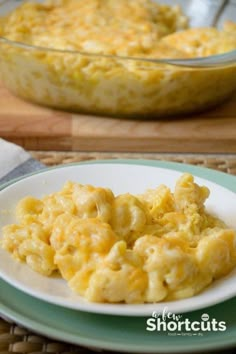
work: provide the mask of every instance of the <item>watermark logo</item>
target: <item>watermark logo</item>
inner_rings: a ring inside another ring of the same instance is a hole
[[[221,332],[227,330],[226,321],[219,321],[215,318],[211,318],[208,313],[203,313],[198,320],[191,321],[189,318],[185,318],[180,314],[175,314],[170,312],[166,306],[162,313],[153,312],[151,317],[147,319],[146,324],[146,330],[151,332],[156,331],[163,331],[173,336],[178,335],[190,336],[195,335],[203,336],[207,332]]]

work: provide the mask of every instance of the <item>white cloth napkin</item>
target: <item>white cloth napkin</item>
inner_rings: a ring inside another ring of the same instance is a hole
[[[41,169],[45,166],[39,162],[32,158],[33,157],[22,148],[12,143],[6,141],[0,138],[0,185],[28,173]]]

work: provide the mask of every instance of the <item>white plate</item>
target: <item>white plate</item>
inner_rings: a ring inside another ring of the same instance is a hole
[[[83,164],[56,168],[40,172],[20,180],[0,191],[0,228],[7,224],[15,222],[14,209],[17,201],[27,195],[38,197],[59,190],[68,179],[79,183],[111,188],[115,194],[128,192],[133,193],[140,193],[149,188],[153,188],[163,183],[173,189],[177,178],[183,173],[169,168],[177,165],[166,164],[167,168],[156,167],[154,162],[121,163],[117,161]],[[18,289],[42,300],[66,307],[89,312],[118,315],[141,316],[149,315],[154,311],[163,311],[167,306],[169,311],[176,313],[182,313],[209,306],[225,300],[236,295],[236,269],[224,278],[215,282],[202,293],[191,298],[177,301],[135,305],[90,303],[73,293],[63,279],[45,277],[33,271],[25,264],[18,263],[6,252],[0,249],[0,276],[6,281]],[[206,204],[208,210],[221,218],[231,227],[236,228],[236,220],[235,216],[236,206],[235,193],[207,179],[196,177],[196,182],[206,186],[211,190],[211,194]],[[183,164],[180,169],[186,166],[186,172],[195,169]],[[198,176],[203,169],[199,169]],[[6,210],[11,212],[6,214]]]

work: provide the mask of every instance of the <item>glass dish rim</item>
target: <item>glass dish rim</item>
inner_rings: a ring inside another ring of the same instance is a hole
[[[231,51],[219,54],[204,57],[182,58],[160,58],[151,58],[135,56],[114,55],[99,53],[95,53],[76,50],[64,49],[60,49],[48,47],[38,46],[35,45],[17,41],[14,41],[0,35],[0,44],[2,43],[28,50],[34,50],[44,52],[63,54],[79,55],[94,58],[105,58],[109,59],[118,60],[138,62],[143,62],[157,64],[164,64],[188,68],[202,68],[219,67],[231,65],[236,65],[236,48]]]

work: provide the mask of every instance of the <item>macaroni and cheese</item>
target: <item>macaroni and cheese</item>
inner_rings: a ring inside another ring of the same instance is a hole
[[[39,199],[29,196],[19,201],[16,210],[18,224],[8,225],[3,228],[2,247],[13,255],[15,259],[25,263],[34,270],[46,276],[50,276],[57,271],[66,280],[73,291],[93,302],[104,302],[147,303],[179,299],[193,296],[201,291],[215,280],[230,272],[236,266],[236,233],[215,216],[208,213],[203,205],[209,194],[208,188],[197,185],[191,174],[183,174],[177,182],[173,193],[167,186],[163,185],[139,195],[124,194],[116,196],[109,189],[69,182],[59,191]]]
[[[204,69],[169,65],[163,62],[155,62],[156,59],[182,59],[219,54],[236,49],[236,29],[233,23],[228,22],[221,31],[214,28],[200,28],[188,29],[188,19],[178,6],[163,5],[150,0],[50,0],[42,3],[32,2],[25,2],[0,20],[0,69],[3,82],[14,92],[23,97],[45,105],[66,109],[90,112],[97,114],[147,115],[165,115],[202,109],[223,100],[235,90],[235,79],[236,69],[235,65]],[[1,36],[9,40],[1,43]],[[154,62],[144,61],[151,58]]]

